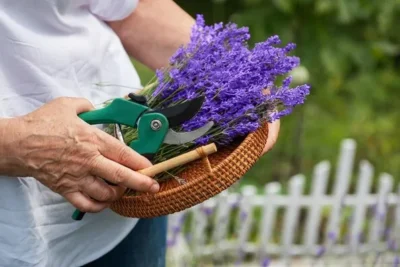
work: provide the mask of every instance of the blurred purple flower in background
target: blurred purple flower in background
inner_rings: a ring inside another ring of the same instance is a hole
[[[232,203],[231,207],[234,209],[239,208],[241,203],[243,199],[243,195],[241,194],[240,193],[234,203]]]
[[[325,253],[326,251],[325,247],[321,246],[322,247],[319,247],[317,251],[316,256],[318,258],[322,257]]]
[[[394,240],[392,239],[388,241],[387,246],[390,251],[397,251],[398,247],[397,242]]]
[[[262,260],[261,265],[261,267],[268,267],[270,264],[270,259],[267,257],[266,257]]]
[[[332,241],[336,241],[337,236],[335,232],[330,231],[328,234],[328,239]]]
[[[244,262],[245,252],[242,247],[239,247],[236,261],[235,264],[235,266],[242,266],[243,260]]]
[[[398,256],[396,256],[394,260],[393,267],[398,267],[400,264],[400,257]]]
[[[240,214],[240,220],[243,221],[247,218],[248,214],[246,211],[241,211]]]
[[[392,232],[390,227],[388,227],[384,229],[382,235],[384,239],[388,239],[390,236],[391,232]]]
[[[209,207],[202,207],[202,211],[206,214],[204,215],[211,216],[213,213],[213,209]]]
[[[167,247],[171,247],[175,246],[176,242],[176,239],[174,238],[167,240]]]

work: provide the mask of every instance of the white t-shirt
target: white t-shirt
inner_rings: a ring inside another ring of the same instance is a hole
[[[133,12],[138,0],[0,0],[0,117],[12,117],[29,113],[56,97],[67,96],[85,97],[95,105],[111,98],[122,96],[133,90],[122,87],[97,86],[98,83],[114,84],[136,88],[140,88],[140,80],[117,36],[103,21],[121,20]],[[57,194],[51,191],[33,178],[20,178],[0,177],[0,267],[48,266],[55,267],[80,266],[100,257],[116,246],[133,228],[138,219],[124,218],[108,210],[95,214],[86,214],[82,221],[75,221],[70,218],[75,208]]]

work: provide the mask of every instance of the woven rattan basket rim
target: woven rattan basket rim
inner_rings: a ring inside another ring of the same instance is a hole
[[[182,185],[162,191],[152,195],[148,194],[140,195],[139,196],[127,195],[123,196],[120,200],[116,201],[111,207],[113,211],[123,216],[142,218],[140,217],[150,217],[148,216],[143,216],[142,213],[150,213],[155,216],[164,215],[167,213],[165,212],[154,211],[144,212],[140,210],[146,208],[145,205],[153,200],[169,197],[168,201],[173,201],[173,196],[177,194],[186,192],[205,179],[223,179],[227,187],[218,188],[219,193],[226,189],[238,180],[248,171],[261,155],[264,145],[268,135],[268,127],[266,123],[256,131],[250,134],[246,137],[243,140],[228,156],[212,168],[212,173],[218,173],[224,169],[227,165],[234,164],[235,157],[249,146],[254,145],[255,140],[260,138],[261,135],[262,137],[260,141],[264,144],[259,144],[260,148],[257,147],[257,152],[251,155],[252,161],[250,165],[246,166],[240,176],[232,174],[228,177],[222,177],[210,178],[210,173],[204,173]],[[178,208],[183,210],[206,200],[204,196],[200,196],[195,199],[199,199],[199,203],[187,203]],[[127,214],[127,204],[136,206]],[[169,214],[172,213],[177,212],[176,208],[172,208]],[[206,198],[210,198],[208,195]]]

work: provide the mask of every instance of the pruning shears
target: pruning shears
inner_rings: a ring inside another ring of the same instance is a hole
[[[120,141],[125,143],[122,134],[120,126],[125,125],[133,128],[137,128],[138,133],[138,137],[129,144],[131,148],[151,161],[163,143],[168,144],[183,144],[194,140],[206,134],[213,126],[213,122],[208,122],[203,126],[191,132],[176,132],[170,128],[182,126],[181,125],[186,121],[194,117],[200,109],[204,101],[204,97],[195,98],[174,106],[161,109],[150,109],[147,104],[147,99],[143,96],[130,93],[129,99],[121,98],[117,98],[105,107],[86,112],[79,114],[80,118],[91,125],[100,124],[114,124],[115,135]],[[84,213],[76,209],[72,217],[75,220],[82,220]]]

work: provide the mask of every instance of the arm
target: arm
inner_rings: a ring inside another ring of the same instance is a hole
[[[7,143],[7,131],[12,131],[9,126],[9,119],[0,118],[0,175],[4,175],[9,172],[6,169],[9,165],[6,155],[8,154]]]
[[[20,163],[18,157],[14,152],[18,149],[18,139],[19,141],[23,131],[23,126],[20,117],[14,118],[0,118],[0,176],[13,176],[11,177],[20,176],[27,176],[28,174],[26,173],[24,168],[19,168],[17,165]]]
[[[121,21],[109,22],[110,27],[117,33],[129,55],[154,70],[167,65],[169,59],[178,48],[185,43],[189,42],[190,38],[191,29],[195,22],[193,18],[183,10],[172,0],[140,0],[137,9],[128,17]]]

